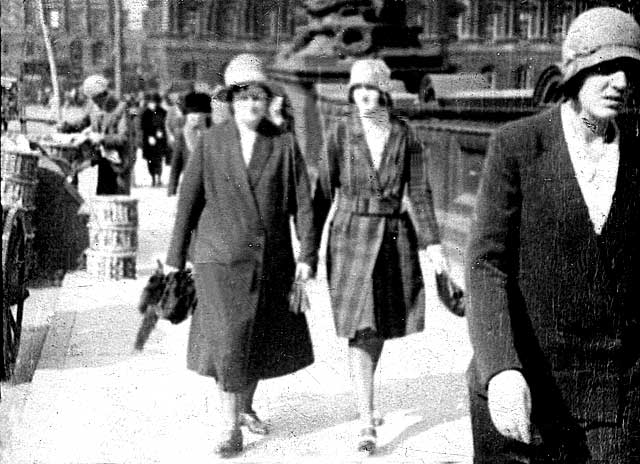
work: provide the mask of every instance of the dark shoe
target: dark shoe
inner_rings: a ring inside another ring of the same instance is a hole
[[[217,455],[222,458],[229,458],[237,455],[242,452],[243,446],[243,438],[242,431],[238,429],[224,431],[221,435],[220,439],[215,449]]]
[[[250,412],[240,413],[239,418],[239,424],[242,426],[246,426],[250,432],[261,435],[265,435],[269,434],[269,427],[261,420],[259,418],[256,413],[254,411]]]
[[[373,454],[375,450],[377,441],[377,433],[375,427],[366,427],[361,430],[359,435],[357,448],[358,452],[365,453],[369,455]]]

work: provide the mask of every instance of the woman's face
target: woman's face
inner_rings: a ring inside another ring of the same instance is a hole
[[[255,128],[260,121],[267,115],[268,105],[268,96],[266,91],[262,87],[252,85],[240,89],[234,92],[232,102],[233,111],[235,120],[239,123]]]
[[[379,90],[373,87],[363,86],[359,86],[353,89],[353,100],[361,115],[366,115],[381,108],[380,102],[381,98],[381,94]]]
[[[610,120],[618,116],[625,105],[630,93],[630,74],[620,62],[613,61],[611,62],[606,62],[590,70],[588,75],[586,76],[578,93],[578,100],[585,115],[591,119],[596,120]]]

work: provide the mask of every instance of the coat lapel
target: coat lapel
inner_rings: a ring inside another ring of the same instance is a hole
[[[253,194],[248,175],[248,170],[245,164],[241,148],[239,132],[233,120],[230,120],[225,123],[222,140],[218,141],[220,147],[226,164],[226,170],[230,177],[233,185],[237,187],[241,195],[243,202],[251,212],[257,215],[258,211],[256,202]]]
[[[258,133],[253,147],[252,154],[247,170],[250,187],[251,186],[254,190],[263,175],[266,166],[274,150],[274,139],[272,136],[270,128],[267,122],[263,121],[259,126],[257,131]]]

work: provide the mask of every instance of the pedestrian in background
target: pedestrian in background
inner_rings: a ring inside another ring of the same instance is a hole
[[[166,111],[167,111],[165,126],[166,124],[166,129],[168,149],[168,156],[166,160],[168,165],[171,165],[173,155],[179,135],[184,125],[185,119],[181,106],[180,95],[178,92],[172,92],[167,95],[166,103],[167,103]]]
[[[83,92],[90,101],[87,114],[78,122],[64,122],[57,127],[60,132],[83,132],[91,145],[92,156],[76,169],[76,172],[93,165],[98,165],[98,177],[96,189],[96,195],[112,195],[121,194],[128,195],[130,191],[130,174],[133,163],[130,147],[130,138],[129,123],[126,103],[119,101],[109,92],[107,79],[101,75],[91,75],[84,80],[83,87]]]
[[[184,126],[177,134],[177,138],[174,144],[168,187],[168,196],[172,196],[176,194],[181,174],[186,166],[188,158],[195,149],[198,144],[203,132],[211,126],[211,97],[204,93],[191,93],[186,95],[184,102]]]
[[[380,423],[374,412],[374,375],[386,340],[423,331],[425,315],[425,292],[418,251],[426,248],[428,256],[438,271],[446,270],[447,265],[442,252],[428,175],[426,150],[408,125],[391,114],[390,70],[381,59],[363,59],[353,63],[349,84],[349,101],[353,104],[351,113],[332,128],[325,142],[321,157],[320,178],[315,197],[320,231],[333,202],[336,210],[329,227],[327,269],[331,302],[337,336],[348,339],[349,364],[361,422],[357,439],[357,451],[371,453],[375,450],[377,438],[376,426]]]
[[[475,463],[495,464],[516,462],[577,464],[590,463],[628,464],[640,462],[640,286],[640,172],[638,108],[626,108],[632,86],[640,82],[640,27],[631,16],[612,8],[596,8],[580,14],[571,25],[562,47],[564,102],[533,117],[507,124],[492,137],[483,173],[468,252],[469,329],[474,355],[469,371],[469,384]]]
[[[163,169],[163,161],[166,155],[168,149],[166,129],[165,125],[167,112],[160,106],[161,98],[158,93],[153,93],[149,98],[146,109],[142,112],[140,121],[141,135],[142,156],[146,160],[149,173],[151,176],[152,186],[162,186],[161,178]]]
[[[227,457],[239,453],[243,447],[243,436],[240,426],[247,426],[252,433],[268,434],[268,427],[253,410],[253,400],[259,380],[289,374],[313,363],[312,345],[305,315],[290,311],[288,296],[295,278],[304,282],[314,274],[317,263],[317,244],[305,163],[289,135],[281,133],[266,117],[271,94],[261,61],[253,55],[243,54],[234,58],[225,70],[226,98],[230,103],[232,116],[229,120],[206,131],[187,164],[179,194],[176,219],[166,264],[179,268],[184,268],[191,239],[195,241],[192,254],[198,306],[192,317],[188,349],[188,367],[202,375],[214,377],[220,395],[223,430],[216,448],[217,455]],[[290,220],[294,216],[301,249],[296,261],[293,255]]]

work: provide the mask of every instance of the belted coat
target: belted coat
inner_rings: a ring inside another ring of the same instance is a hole
[[[374,167],[360,119],[355,111],[329,131],[322,153],[318,180],[314,198],[317,220],[323,224],[333,202],[335,213],[330,223],[327,256],[327,267],[330,294],[337,336],[352,338],[357,331],[363,312],[371,309],[373,288],[372,276],[386,231],[392,235],[398,258],[399,275],[397,285],[404,310],[392,317],[388,326],[376,328],[384,338],[399,337],[424,330],[425,306],[424,283],[419,261],[418,250],[440,242],[439,232],[428,175],[428,151],[405,122],[395,117],[391,118],[391,131],[384,149],[379,169]]]
[[[596,234],[571,162],[558,106],[500,129],[490,142],[468,250],[468,288],[471,304],[467,316],[474,355],[469,371],[472,404],[480,407],[490,379],[499,372],[510,369],[520,369],[532,390],[532,420],[544,443],[560,442],[576,424],[623,424],[640,434],[640,188],[639,133],[620,120],[620,160],[616,188],[607,220],[600,234]],[[476,450],[476,462],[500,462],[496,456],[481,456],[492,446],[487,436]],[[638,439],[627,436],[627,450],[634,441],[638,453]],[[491,431],[473,429],[477,439]],[[574,455],[566,462],[583,462]],[[621,457],[615,462],[629,462]]]
[[[245,165],[238,131],[234,121],[230,120],[204,131],[199,145],[189,158],[183,178],[178,201],[176,218],[166,263],[180,268],[184,266],[191,241],[190,259],[194,263],[198,306],[192,317],[188,351],[188,367],[203,375],[214,376],[225,391],[242,391],[251,381],[288,374],[313,363],[311,340],[304,314],[294,314],[288,310],[288,295],[294,278],[295,264],[291,238],[290,219],[294,217],[300,248],[298,260],[316,268],[318,239],[313,226],[309,181],[304,161],[291,134],[281,132],[265,119],[260,123],[249,166]]]

